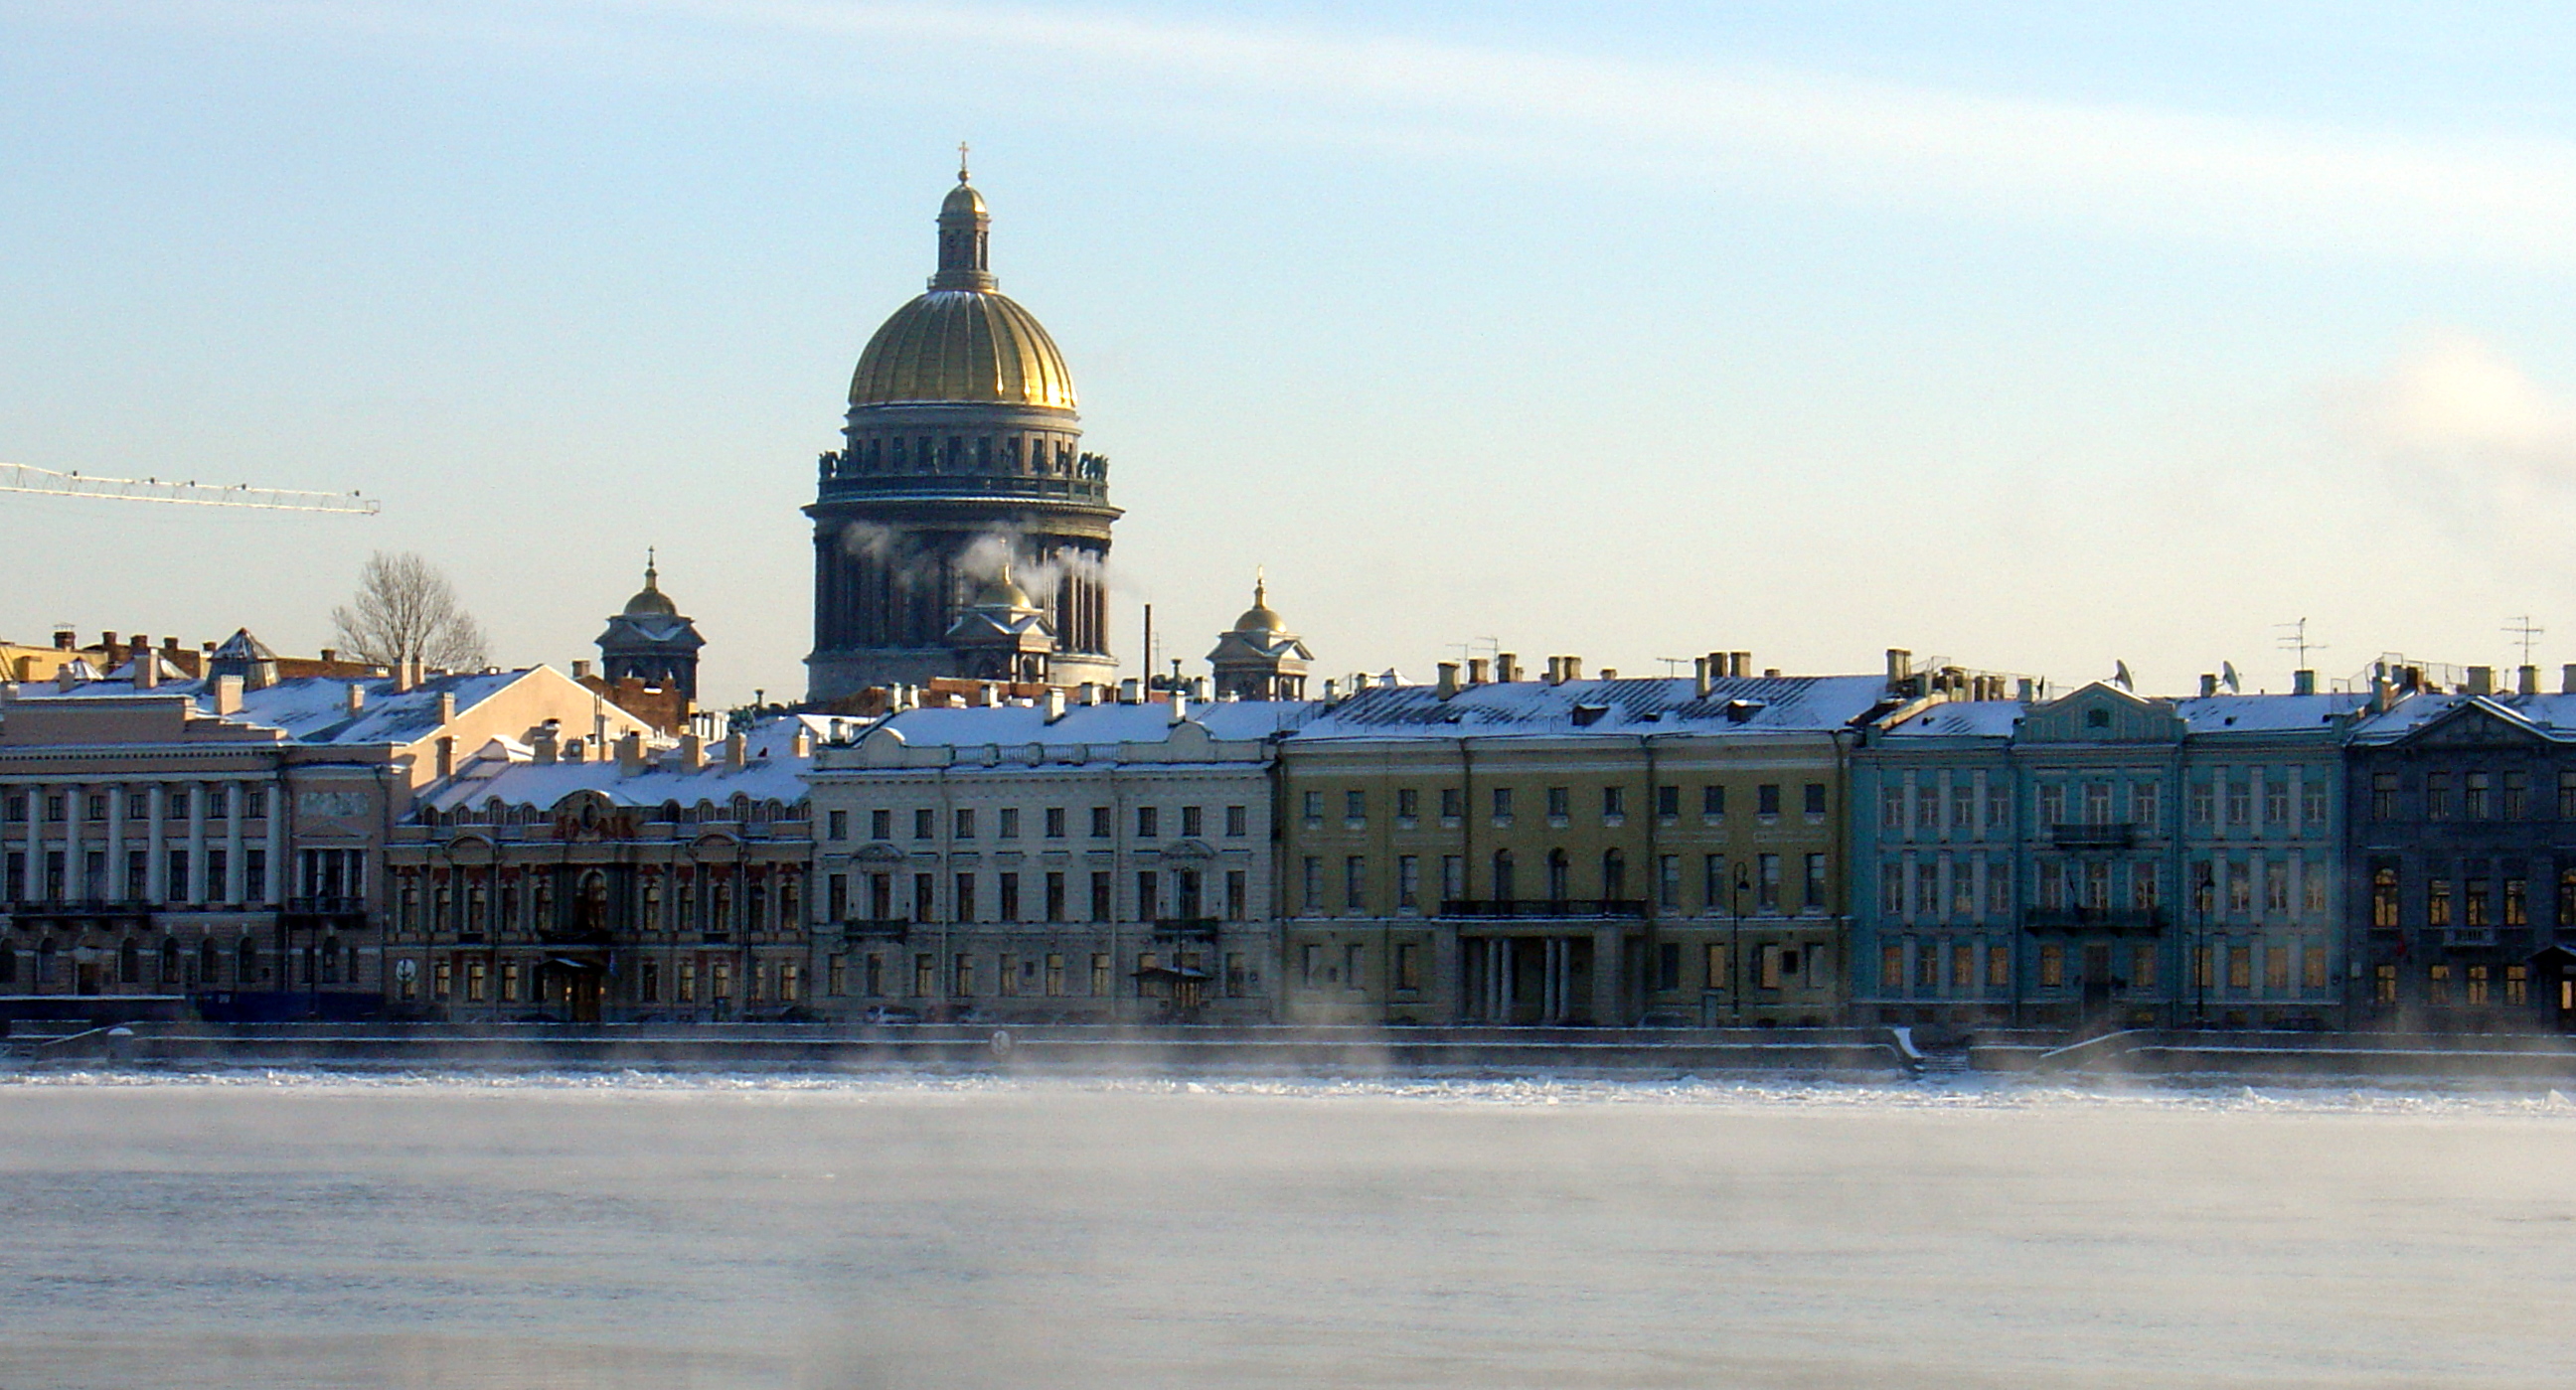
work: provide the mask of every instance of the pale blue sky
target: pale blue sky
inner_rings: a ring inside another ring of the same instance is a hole
[[[2274,623],[2309,616],[2331,679],[2387,648],[2454,663],[2512,661],[2504,620],[2535,614],[2544,664],[2576,659],[2576,581],[2559,550],[2576,510],[2574,19],[2561,8],[2206,4],[2085,13],[2032,4],[998,6],[976,3],[0,4],[0,461],[370,492],[387,505],[374,520],[219,513],[0,495],[11,557],[0,634],[39,641],[50,623],[214,638],[245,622],[281,647],[311,650],[369,548],[418,548],[451,571],[510,663],[579,658],[658,544],[668,587],[705,629],[711,698],[802,689],[813,455],[834,443],[850,364],[877,321],[920,288],[956,140],[972,140],[1004,287],[1044,319],[1074,365],[1090,444],[1114,459],[1120,652],[1133,664],[1138,603],[1195,665],[1262,565],[1329,672],[1396,666],[1419,678],[1464,640],[1651,673],[1657,658],[1730,647],[1791,669],[1870,669],[1888,644],[2075,683],[2126,659],[2148,686],[2175,691],[2224,658],[2281,689]]]

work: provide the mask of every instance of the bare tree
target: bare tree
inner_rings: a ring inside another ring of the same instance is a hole
[[[416,659],[426,667],[473,671],[487,663],[486,643],[477,623],[460,605],[446,577],[415,552],[389,553],[378,551],[363,565],[354,604],[333,609],[337,641],[350,656],[369,663],[389,666]]]

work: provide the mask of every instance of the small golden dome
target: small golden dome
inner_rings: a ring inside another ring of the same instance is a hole
[[[1257,580],[1253,606],[1238,617],[1234,631],[1250,633],[1282,633],[1286,631],[1284,619],[1266,604],[1266,580]]]
[[[635,616],[658,615],[668,617],[677,616],[676,605],[658,589],[658,570],[648,557],[644,588],[631,597],[622,610],[624,615]]]
[[[1077,408],[1075,390],[1062,354],[1035,317],[1011,299],[996,292],[944,290],[922,294],[889,317],[863,349],[850,388],[849,403],[854,406],[923,403],[964,403],[1022,405],[1071,411]]]
[[[941,218],[959,217],[985,217],[989,215],[987,207],[979,192],[961,178],[961,180],[944,198],[940,212]]]

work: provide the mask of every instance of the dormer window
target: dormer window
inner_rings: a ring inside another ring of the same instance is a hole
[[[2107,729],[2110,724],[2110,710],[2100,707],[2095,707],[2086,712],[2086,724],[2088,728],[2099,729]]]

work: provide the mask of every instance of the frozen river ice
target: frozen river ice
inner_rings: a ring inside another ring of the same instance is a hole
[[[675,1077],[370,1080],[242,1074],[197,1079],[57,1078],[0,1084],[0,1388],[152,1386],[863,1387],[2563,1386],[2576,1378],[2576,1111],[2565,1099],[2318,1091],[2107,1093],[1989,1087],[1551,1083],[1103,1083]]]

